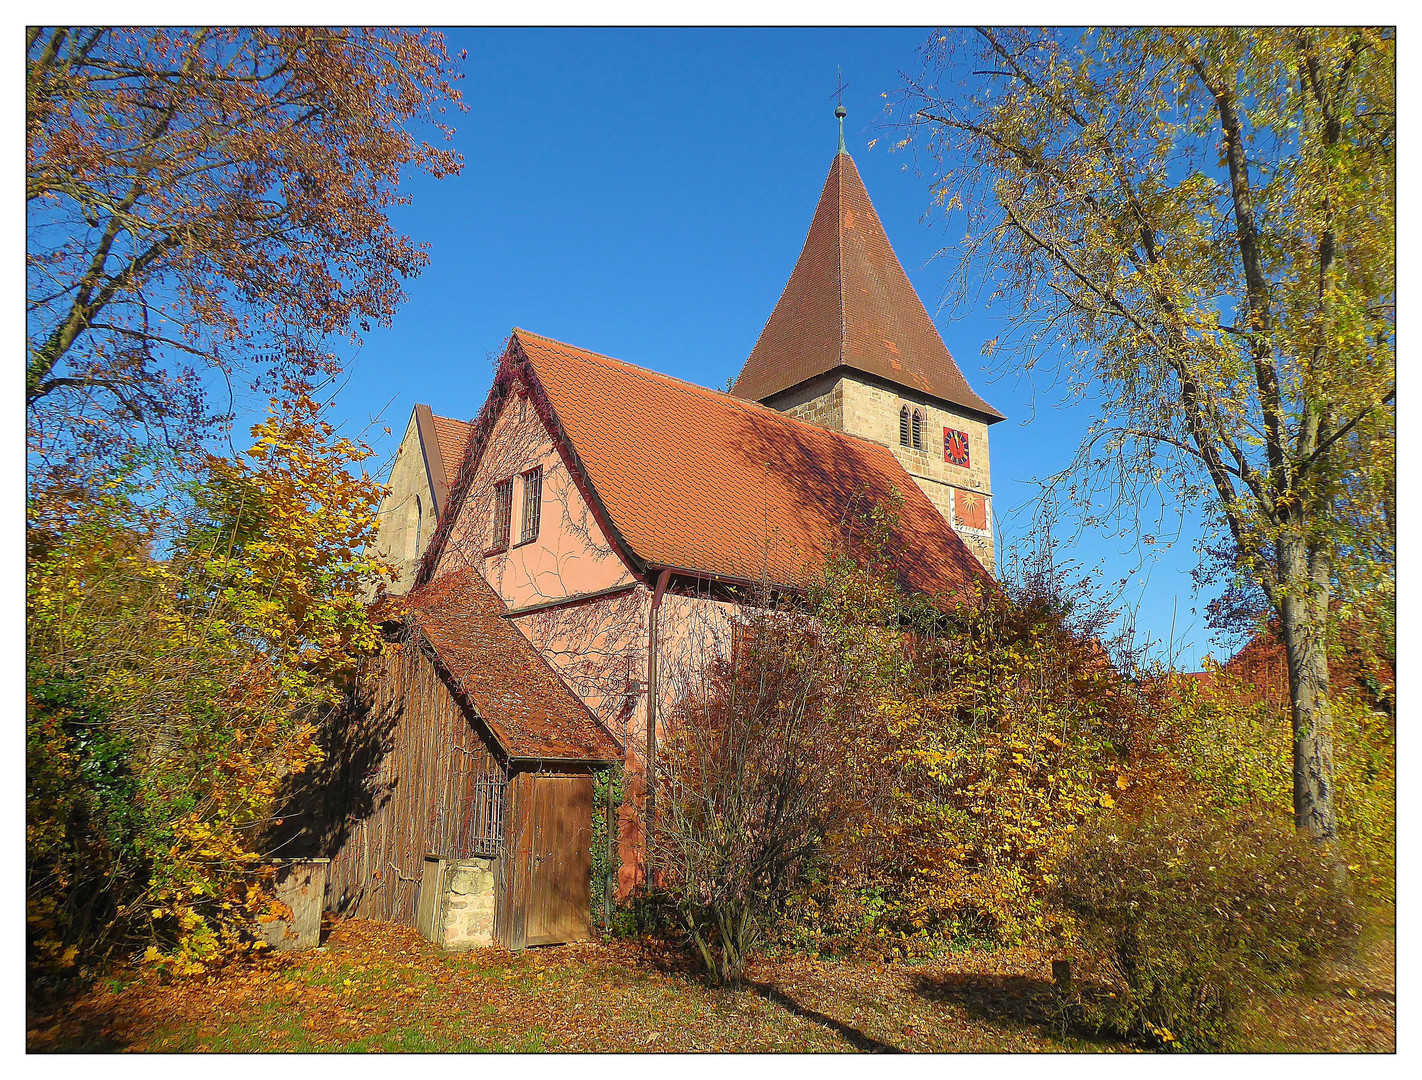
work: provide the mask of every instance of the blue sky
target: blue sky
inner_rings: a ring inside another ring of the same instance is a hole
[[[721,387],[747,357],[794,265],[836,146],[833,91],[842,65],[847,142],[899,258],[932,313],[937,309],[949,266],[932,258],[946,240],[941,229],[924,221],[929,186],[908,155],[888,153],[881,98],[916,64],[926,29],[604,30],[458,30],[447,33],[451,51],[468,50],[461,87],[469,111],[456,119],[455,147],[465,156],[464,175],[439,182],[419,177],[406,185],[414,203],[395,212],[396,226],[429,246],[430,266],[412,283],[393,328],[369,334],[333,410],[344,429],[359,433],[377,415],[394,433],[366,432],[382,462],[391,455],[415,402],[442,414],[472,419],[486,398],[494,357],[515,325],[698,383]],[[979,350],[998,330],[985,312],[939,313],[939,330],[974,387],[1009,418],[992,429],[992,476],[997,514],[1009,541],[1029,524],[1035,480],[1066,464],[1091,416],[1011,378],[991,380]],[[1182,540],[1137,571],[1126,593],[1143,633],[1174,641],[1177,662],[1191,666],[1212,647],[1190,579],[1192,528]],[[1141,565],[1132,542],[1087,532],[1070,554],[1112,582]]]

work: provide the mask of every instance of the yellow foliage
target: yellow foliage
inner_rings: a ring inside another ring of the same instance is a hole
[[[162,943],[147,958],[174,972],[192,972],[246,945],[251,918],[264,902],[261,841],[287,784],[319,758],[314,721],[340,698],[342,681],[379,639],[364,610],[363,586],[387,570],[362,550],[372,536],[379,486],[346,470],[369,452],[332,432],[315,403],[298,394],[253,429],[254,447],[239,460],[209,459],[188,508],[138,502],[151,495],[135,479],[92,501],[48,508],[32,541],[28,599],[30,671],[28,854],[31,886],[31,960],[41,968],[63,963],[76,942],[98,957],[119,941],[141,938]],[[98,896],[101,919],[82,923],[53,918],[71,889]]]

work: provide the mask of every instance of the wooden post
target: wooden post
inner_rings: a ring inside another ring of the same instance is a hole
[[[652,851],[651,845],[655,818],[655,799],[657,778],[656,757],[656,729],[658,705],[658,612],[669,580],[670,570],[663,570],[658,576],[650,610],[649,625],[648,681],[647,698],[647,757],[645,771],[646,786],[644,828],[645,874],[644,885],[649,888],[653,882]]]

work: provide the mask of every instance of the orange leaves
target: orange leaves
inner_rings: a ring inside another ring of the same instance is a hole
[[[28,398],[70,438],[87,424],[100,452],[130,443],[132,420],[159,426],[188,446],[213,419],[204,397],[204,374],[251,373],[255,379],[303,379],[341,367],[324,340],[332,334],[357,338],[372,325],[388,323],[403,298],[401,282],[422,270],[428,255],[387,220],[401,180],[412,169],[443,177],[460,171],[459,154],[415,139],[407,125],[427,122],[446,138],[451,132],[437,117],[445,102],[458,106],[457,75],[437,33],[374,29],[252,28],[142,29],[34,28],[27,55],[27,201],[49,228],[31,235],[26,259],[34,272],[27,377]]]

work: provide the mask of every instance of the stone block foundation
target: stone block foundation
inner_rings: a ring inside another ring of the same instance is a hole
[[[417,907],[416,924],[420,934],[444,950],[457,951],[494,945],[493,931],[495,892],[494,857],[446,859],[432,854],[426,856]]]

